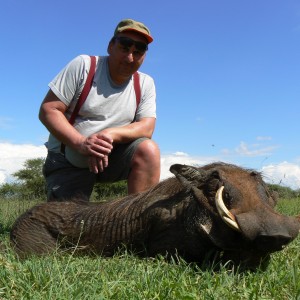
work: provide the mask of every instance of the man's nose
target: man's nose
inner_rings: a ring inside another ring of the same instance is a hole
[[[132,47],[128,48],[128,52],[127,53],[126,58],[128,62],[133,62],[134,60],[134,56],[133,52],[135,51],[135,47],[134,46],[130,46]]]
[[[133,62],[133,56],[132,52],[128,54],[127,57],[126,57],[128,62]]]

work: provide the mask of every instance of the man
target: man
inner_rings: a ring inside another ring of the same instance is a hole
[[[108,46],[108,56],[97,57],[96,71],[90,91],[76,118],[73,127],[68,121],[85,83],[90,67],[90,57],[85,55],[78,56],[69,63],[49,84],[50,89],[40,107],[39,117],[50,133],[47,145],[49,151],[44,165],[43,172],[46,180],[48,201],[61,200],[81,195],[89,199],[95,182],[112,182],[127,179],[128,190],[129,194],[140,192],[148,189],[158,183],[160,176],[160,154],[158,146],[151,138],[154,131],[156,119],[156,95],[154,82],[152,77],[138,71],[141,94],[140,102],[137,107],[136,94],[133,81],[133,75],[141,66],[145,58],[148,46],[153,40],[149,30],[144,24],[130,19],[125,19],[118,24]],[[65,145],[65,151],[61,151],[61,144]]]

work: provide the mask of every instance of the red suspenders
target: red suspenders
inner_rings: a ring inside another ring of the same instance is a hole
[[[75,107],[69,120],[69,123],[73,125],[75,121],[76,116],[77,116],[79,111],[81,107],[85,101],[90,91],[95,73],[96,67],[96,57],[94,56],[90,56],[91,62],[89,73],[82,91],[80,96]]]
[[[141,99],[141,91],[139,77],[139,73],[137,72],[136,71],[133,75],[135,93],[136,95],[136,111],[137,113],[137,109]]]

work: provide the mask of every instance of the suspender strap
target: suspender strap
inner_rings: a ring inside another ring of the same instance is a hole
[[[74,124],[76,117],[81,107],[85,101],[90,91],[92,85],[95,72],[96,62],[96,57],[94,56],[90,56],[91,60],[91,63],[89,73],[82,91],[80,96],[75,107],[69,120],[69,122],[72,126]]]
[[[133,74],[134,86],[136,97],[136,111],[137,113],[137,109],[141,99],[141,91],[139,78],[139,74],[140,73],[136,72]]]
[[[90,56],[91,62],[91,63],[88,75],[84,86],[79,98],[73,111],[69,120],[69,122],[72,126],[74,124],[76,117],[81,107],[85,101],[90,91],[95,73],[96,69],[96,57],[94,56]],[[61,147],[60,149],[61,153],[65,154],[65,144],[61,143]]]

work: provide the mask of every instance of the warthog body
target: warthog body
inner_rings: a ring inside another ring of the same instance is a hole
[[[274,211],[275,200],[269,192],[259,173],[223,163],[216,163],[199,168],[183,165],[173,165],[170,169],[175,176],[159,183],[156,187],[143,193],[104,203],[90,203],[82,201],[51,202],[39,204],[26,212],[17,219],[11,231],[11,243],[18,254],[23,257],[33,254],[39,255],[54,251],[59,246],[63,249],[77,246],[82,251],[111,257],[123,244],[140,256],[171,255],[179,255],[189,262],[202,262],[210,252],[213,257],[218,257],[238,263],[245,263],[247,267],[257,267],[270,253],[280,250],[297,236],[300,226],[296,218],[285,216]]]

